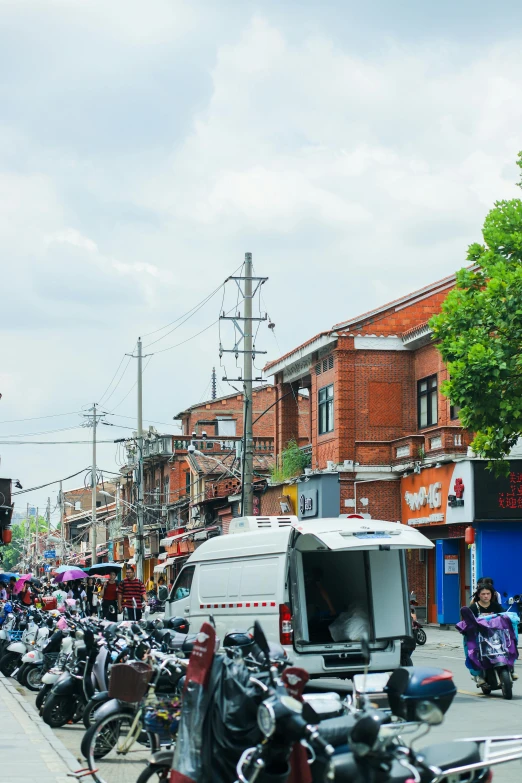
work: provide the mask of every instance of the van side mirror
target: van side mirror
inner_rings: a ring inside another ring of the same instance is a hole
[[[254,641],[262,652],[267,662],[270,660],[270,649],[266,637],[258,620],[256,620],[254,624],[254,630],[253,637]]]

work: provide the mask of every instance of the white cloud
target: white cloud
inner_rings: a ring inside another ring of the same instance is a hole
[[[3,83],[0,135],[0,251],[13,283],[3,314],[4,370],[7,375],[3,419],[74,409],[100,394],[136,337],[180,316],[220,283],[251,249],[258,272],[271,277],[263,293],[284,351],[315,332],[447,274],[464,262],[466,244],[479,238],[484,215],[495,199],[520,195],[514,184],[522,115],[522,49],[518,32],[474,45],[450,28],[446,38],[430,36],[428,10],[422,40],[393,31],[368,16],[368,43],[348,44],[336,23],[351,19],[354,31],[364,10],[341,2],[329,22],[315,4],[298,4],[299,24],[276,3],[262,3],[263,13],[251,16],[251,4],[124,0],[3,0],[2,57],[9,62],[9,79]],[[168,422],[175,411],[202,398],[218,353],[215,328],[154,360],[145,377],[146,416]],[[156,348],[184,341],[216,319],[222,303],[218,296]],[[77,451],[53,462],[31,454],[35,484],[78,463]],[[115,405],[133,385],[135,376],[132,363],[112,401]],[[22,473],[24,460],[4,452],[4,465]],[[261,331],[257,342],[274,356],[280,348]],[[117,411],[133,415],[133,392]]]

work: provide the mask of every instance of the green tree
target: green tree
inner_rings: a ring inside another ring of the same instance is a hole
[[[13,570],[13,567],[17,565],[23,554],[25,541],[29,539],[29,533],[34,534],[37,528],[40,533],[47,531],[47,525],[46,520],[42,517],[38,517],[37,521],[34,516],[12,525],[12,543],[2,548],[3,559],[2,566],[5,571]]]
[[[460,406],[459,418],[464,426],[476,434],[471,445],[477,454],[492,461],[499,461],[498,469],[506,468],[505,457],[522,433],[522,201],[518,199],[497,202],[486,218],[482,229],[484,244],[471,244],[466,255],[471,266],[458,272],[456,286],[446,298],[440,314],[430,320],[442,356],[448,367],[450,378],[443,386],[443,391],[454,405]],[[518,154],[517,164],[522,171],[522,153]]]

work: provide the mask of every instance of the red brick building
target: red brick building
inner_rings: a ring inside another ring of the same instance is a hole
[[[284,356],[266,365],[265,372],[274,376],[279,401],[277,407],[276,453],[298,432],[298,418],[294,399],[299,390],[306,389],[310,400],[312,468],[316,473],[337,472],[339,476],[339,513],[369,513],[374,519],[401,520],[401,476],[433,465],[465,457],[471,437],[460,425],[458,413],[441,393],[441,386],[448,373],[435,345],[427,321],[437,312],[456,279],[453,275],[364,314],[341,322],[312,338]],[[426,602],[426,569],[423,562],[411,562],[410,578],[421,602]]]

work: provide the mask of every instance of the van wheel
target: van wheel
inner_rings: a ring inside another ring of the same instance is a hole
[[[499,672],[499,677],[501,684],[503,698],[507,700],[512,700],[512,686],[511,673],[506,669],[504,669]]]

